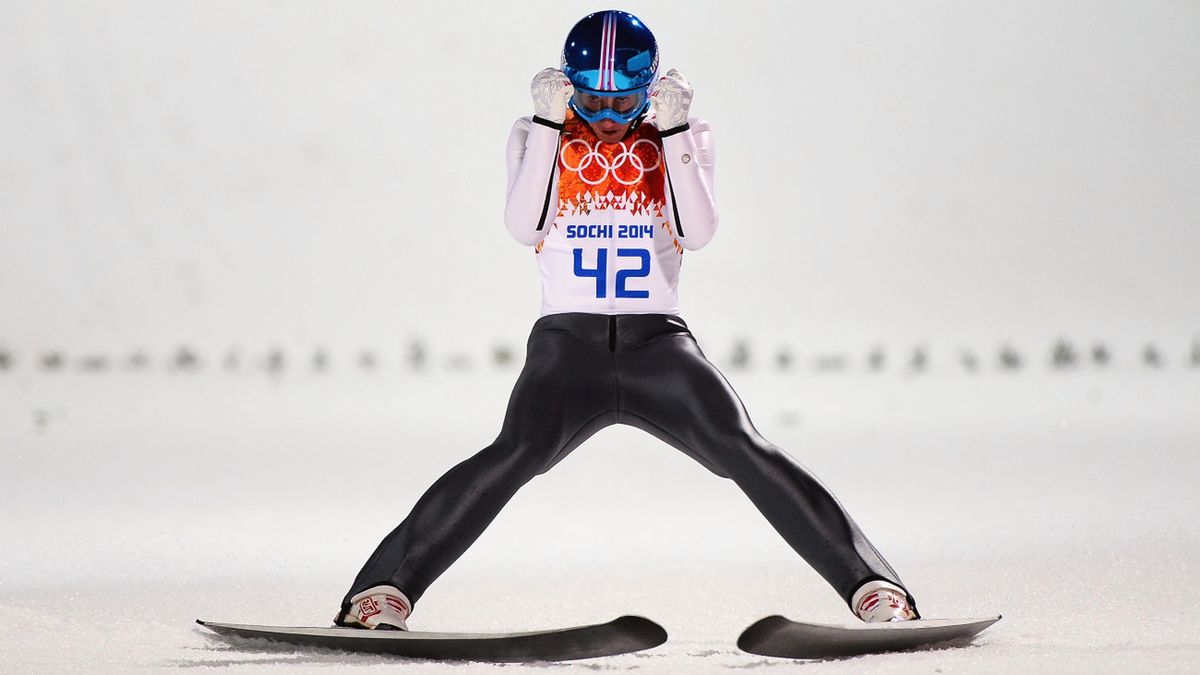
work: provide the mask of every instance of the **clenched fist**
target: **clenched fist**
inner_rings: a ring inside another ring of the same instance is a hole
[[[670,69],[654,86],[650,98],[652,108],[658,121],[658,129],[665,131],[679,127],[687,123],[690,105],[693,95],[693,89],[688,80],[677,69]]]
[[[546,68],[536,74],[531,83],[531,91],[536,116],[553,122],[560,123],[564,122],[569,102],[574,93],[574,88],[569,80],[561,70],[554,68]]]

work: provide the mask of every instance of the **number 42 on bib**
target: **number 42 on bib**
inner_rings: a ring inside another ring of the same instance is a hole
[[[616,252],[617,266],[615,281],[614,298],[649,298],[649,291],[642,289],[632,289],[627,286],[630,279],[650,276],[650,252],[642,248],[617,248]],[[608,270],[608,249],[596,249],[596,266],[592,268],[585,267],[582,248],[575,248],[573,252],[574,260],[574,274],[579,277],[590,277],[595,278],[596,298],[608,298],[607,290]],[[627,266],[626,260],[634,264]]]

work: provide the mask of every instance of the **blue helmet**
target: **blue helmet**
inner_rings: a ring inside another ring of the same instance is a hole
[[[640,19],[627,12],[607,10],[588,15],[579,21],[568,34],[562,53],[561,69],[576,89],[570,105],[577,115],[590,122],[608,119],[627,124],[643,115],[649,107],[648,88],[656,79],[659,59],[657,43],[651,31]]]

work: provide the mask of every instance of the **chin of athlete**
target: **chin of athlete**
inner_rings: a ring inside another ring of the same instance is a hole
[[[593,131],[600,141],[607,143],[617,143],[624,139],[630,133],[636,122],[631,122],[623,124],[607,119],[604,119],[590,125]]]

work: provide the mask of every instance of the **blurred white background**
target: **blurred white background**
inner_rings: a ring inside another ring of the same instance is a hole
[[[538,283],[532,251],[511,241],[503,227],[504,145],[513,119],[530,113],[528,80],[539,68],[555,63],[567,27],[593,6],[583,3],[7,2],[0,28],[0,252],[0,341],[13,349],[168,349],[183,341],[214,351],[231,345],[389,344],[418,333],[449,349],[476,349],[482,339],[522,340],[538,311]],[[681,293],[683,310],[703,339],[719,342],[735,331],[764,343],[837,344],[951,338],[996,342],[1012,336],[1166,340],[1186,345],[1200,317],[1200,189],[1200,6],[1191,2],[1085,2],[725,3],[629,3],[660,37],[664,68],[678,67],[695,82],[694,112],[711,120],[716,130],[721,231],[708,249],[687,254]]]

